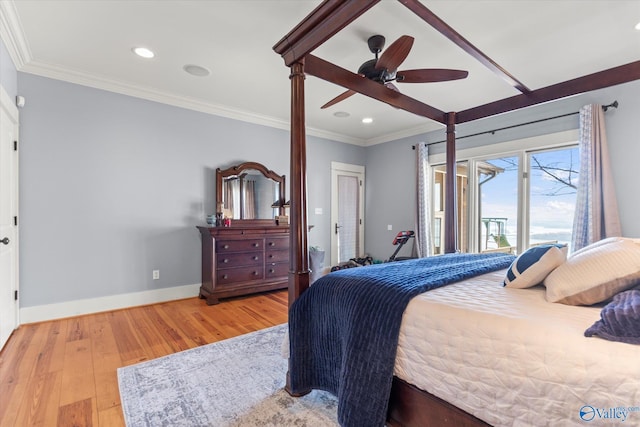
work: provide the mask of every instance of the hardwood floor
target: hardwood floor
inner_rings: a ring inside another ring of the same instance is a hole
[[[225,300],[214,306],[207,306],[203,300],[195,298],[21,326],[13,334],[0,354],[0,426],[118,427],[124,425],[118,388],[116,368],[125,366],[287,322],[287,290]]]

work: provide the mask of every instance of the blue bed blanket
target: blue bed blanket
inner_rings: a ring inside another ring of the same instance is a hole
[[[411,298],[426,291],[481,274],[508,267],[515,258],[512,254],[452,254],[337,271],[318,280],[292,304],[289,315],[290,352],[289,371],[291,392],[304,394],[314,388],[329,391],[338,397],[338,420],[343,427],[360,426],[372,427],[384,426],[393,376],[393,371],[402,316]]]

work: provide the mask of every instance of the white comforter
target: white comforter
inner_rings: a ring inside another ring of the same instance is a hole
[[[405,312],[401,329],[394,375],[441,398],[495,426],[546,426],[585,425],[585,421],[597,425],[640,425],[640,346],[584,337],[583,332],[600,318],[600,308],[569,306],[545,302],[544,288],[512,289],[501,287],[505,271],[499,271],[421,294],[410,302]]]

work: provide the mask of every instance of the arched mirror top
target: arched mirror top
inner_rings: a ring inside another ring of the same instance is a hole
[[[225,169],[216,168],[216,213],[232,220],[231,225],[240,220],[242,225],[249,225],[253,224],[260,225],[275,224],[275,216],[284,215],[285,195],[285,176],[277,174],[260,163],[254,162],[247,162]]]

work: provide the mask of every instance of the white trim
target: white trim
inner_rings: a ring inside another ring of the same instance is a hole
[[[356,165],[338,162],[332,161],[331,164],[331,169],[334,170],[363,174],[365,173],[365,166],[360,165]]]
[[[32,55],[23,31],[18,14],[15,7],[14,1],[0,1],[0,35],[16,68],[19,69],[25,64],[32,60]]]
[[[372,138],[366,140],[363,145],[367,147],[401,139],[427,133],[438,130],[442,130],[445,126],[438,122],[433,121],[428,121],[427,123],[411,128],[406,129]]]
[[[13,288],[11,294],[3,296],[3,298],[7,297],[11,299],[12,310],[14,315],[14,330],[20,326],[21,322],[19,307],[19,299],[13,299],[13,292],[17,292],[19,298],[20,289],[20,226],[16,225],[14,234],[10,234],[13,241],[13,246],[15,253],[15,274],[15,282],[11,284]],[[12,126],[13,134],[12,136],[14,141],[20,141],[19,136],[20,131],[19,112],[14,99],[7,93],[5,88],[0,83],[0,109],[7,113],[11,123],[5,123],[4,126]],[[19,150],[13,152],[15,156],[14,163],[15,168],[13,171],[15,182],[15,186],[12,202],[15,203],[15,210],[10,215],[19,217],[19,167],[20,163],[19,158]],[[7,342],[0,342],[0,348]]]
[[[201,284],[188,285],[123,294],[88,299],[69,301],[60,303],[20,308],[20,317],[23,324],[45,321],[126,308],[194,297],[198,295]]]
[[[7,93],[4,87],[0,84],[0,103],[10,117],[14,122],[19,123],[19,112],[17,106],[16,108],[15,100],[12,100],[11,96]],[[18,136],[16,134],[16,139]]]

